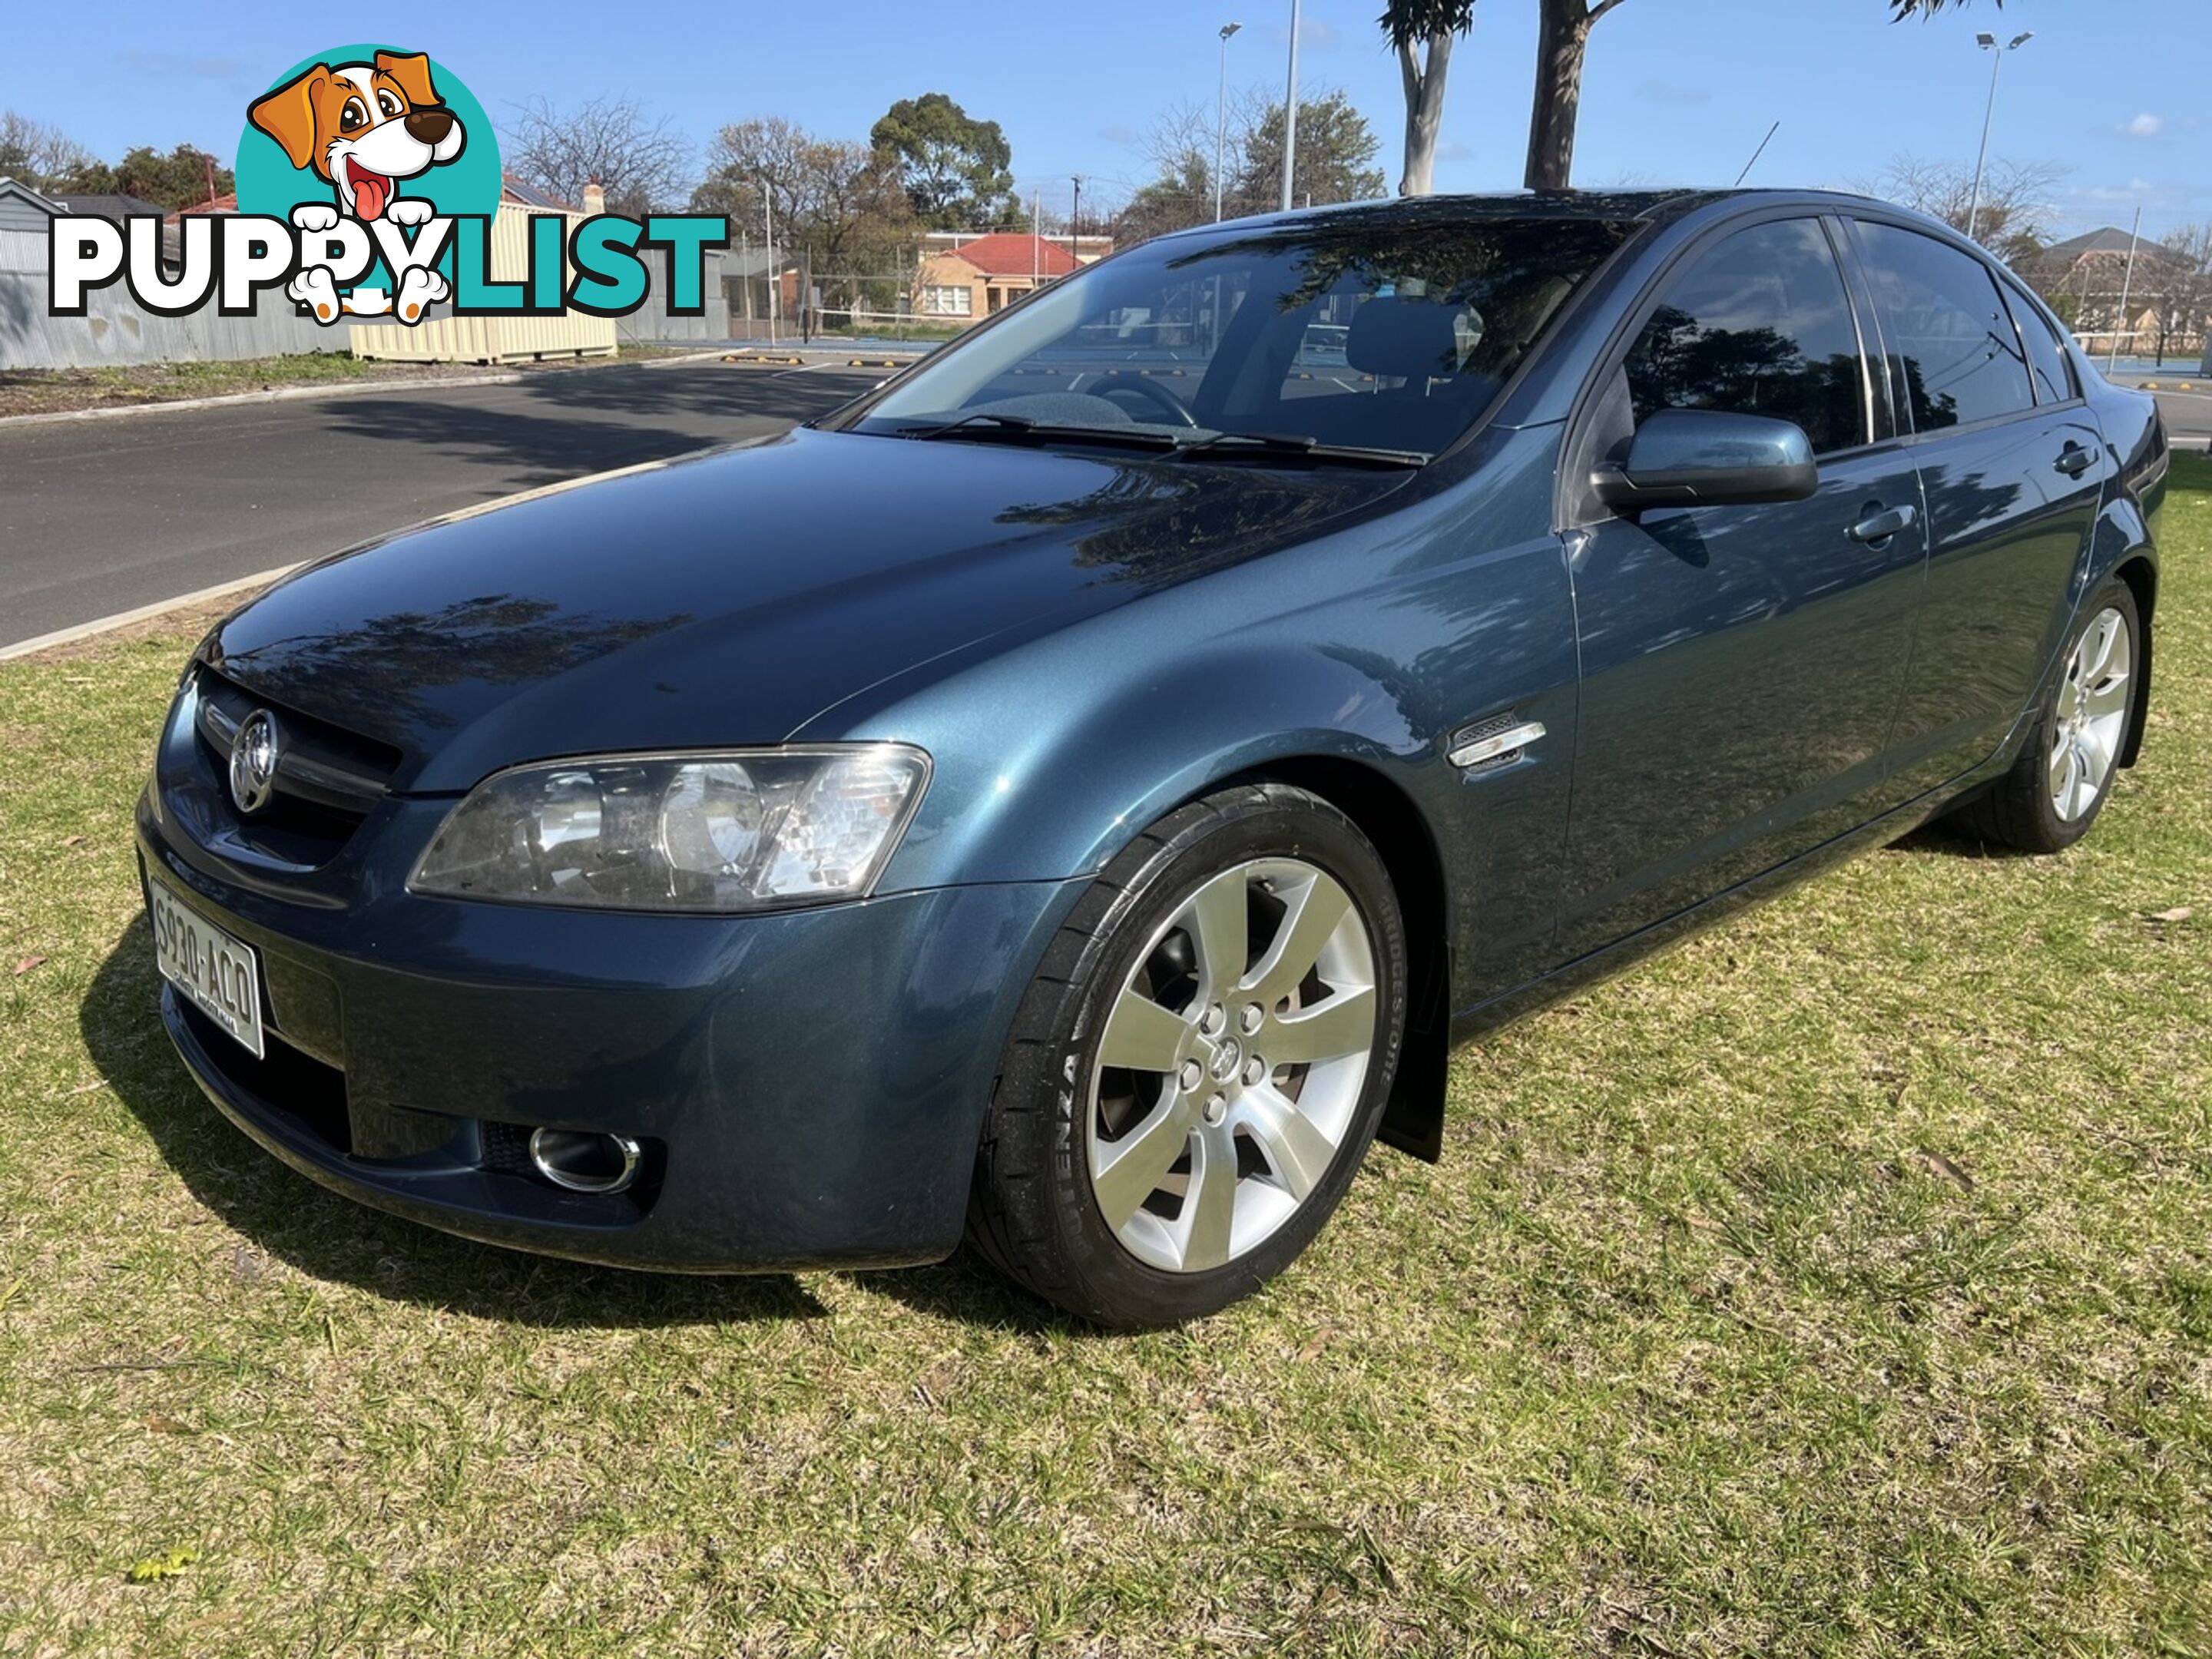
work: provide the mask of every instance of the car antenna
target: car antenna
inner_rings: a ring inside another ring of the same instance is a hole
[[[1733,187],[1741,186],[1779,128],[1781,121],[1778,118],[1771,127],[1737,178]]]

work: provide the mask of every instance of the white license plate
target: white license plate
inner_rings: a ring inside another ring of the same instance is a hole
[[[258,1058],[265,1058],[257,957],[253,949],[213,924],[149,871],[148,878],[150,916],[158,971],[210,1018]]]

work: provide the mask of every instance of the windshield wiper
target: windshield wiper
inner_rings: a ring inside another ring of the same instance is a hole
[[[1188,455],[1211,452],[1333,461],[1408,469],[1427,465],[1433,457],[1422,452],[1324,443],[1311,437],[1291,434],[1223,432],[1204,439],[1178,444],[1178,453]]]
[[[955,436],[966,439],[1069,441],[1130,447],[1160,452],[1172,451],[1182,446],[1173,434],[1133,427],[1085,425],[1080,423],[1041,422],[1029,416],[977,410],[944,422],[902,432],[897,435],[914,441],[928,441]]]
[[[985,441],[1074,442],[1127,447],[1176,455],[1214,454],[1336,462],[1412,470],[1428,465],[1433,457],[1422,452],[1324,443],[1311,437],[1291,434],[1223,432],[1195,439],[1139,426],[1093,426],[1079,423],[1042,422],[1030,416],[980,410],[938,423],[919,427],[896,434],[916,441],[954,437]]]

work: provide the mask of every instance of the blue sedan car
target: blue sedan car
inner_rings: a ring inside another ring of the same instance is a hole
[[[341,1193],[472,1238],[641,1268],[744,1270],[927,1262],[969,1239],[1017,1280],[1090,1321],[1139,1326],[1199,1316],[1254,1290],[1309,1245],[1374,1141],[1438,1156],[1449,1044],[1563,995],[1776,887],[1945,813],[1984,842],[2053,854],[2086,833],[2139,744],[2149,678],[2166,441],[2150,400],[2110,386],[2011,274],[1935,222],[1856,197],[1743,192],[1406,200],[1247,221],[1164,237],[1078,273],[812,427],[351,551],[301,572],[216,626],[186,668],[137,819],[167,1030],[214,1103],[276,1157]]]

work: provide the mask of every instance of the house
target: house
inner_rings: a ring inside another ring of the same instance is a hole
[[[123,193],[56,195],[52,198],[62,212],[77,216],[105,217],[119,222],[128,216],[141,216],[167,217],[167,211],[159,204]]]
[[[978,236],[951,247],[926,247],[915,278],[914,312],[919,319],[966,323],[994,313],[1031,290],[1074,272],[1081,267],[1065,240],[1024,233],[1000,232]]]
[[[64,210],[58,202],[11,178],[0,177],[0,232],[25,232],[45,237],[49,221]]]
[[[2117,228],[2106,227],[2050,246],[2016,263],[2016,270],[2054,309],[2093,356],[2117,348],[2122,354],[2156,356],[2195,352],[2204,344],[2208,313],[2212,313],[2212,274],[2201,270],[2187,254]]]
[[[167,213],[158,204],[122,193],[52,195],[36,191],[11,179],[0,180],[0,230],[30,231],[44,240],[51,219],[64,215],[107,218],[121,225],[128,217],[150,216],[164,220],[161,238],[162,264],[173,270],[179,262],[179,250],[173,215]]]
[[[236,195],[234,191],[222,193],[207,200],[191,204],[166,216],[167,222],[173,224],[181,217],[188,216],[234,216],[239,210]]]

